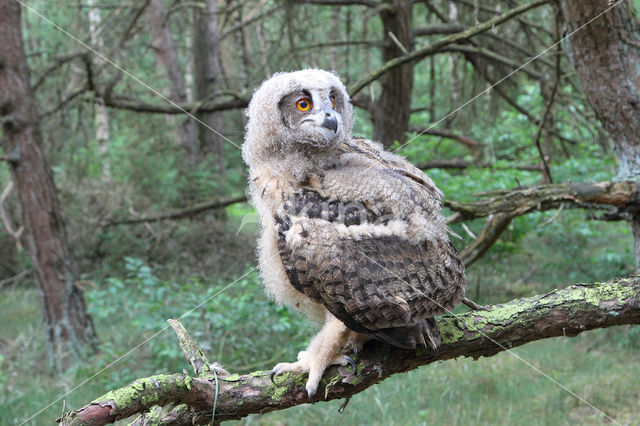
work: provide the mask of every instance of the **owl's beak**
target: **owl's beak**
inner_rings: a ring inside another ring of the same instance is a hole
[[[326,113],[325,111],[325,116],[324,120],[321,125],[321,126],[334,131],[334,133],[337,133],[338,123],[337,119],[334,112],[332,111],[327,111]]]

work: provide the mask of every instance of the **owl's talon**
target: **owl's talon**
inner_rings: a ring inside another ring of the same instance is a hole
[[[315,389],[308,387],[307,386],[308,401],[309,403],[313,402],[313,396],[315,393]]]
[[[270,375],[270,379],[273,384],[277,386],[278,386],[278,383],[275,382],[275,377],[279,374],[281,369],[279,366],[275,366],[272,370]]]
[[[352,367],[354,375],[355,374],[357,373],[357,368],[356,364],[352,358],[346,355],[342,355],[343,359]]]

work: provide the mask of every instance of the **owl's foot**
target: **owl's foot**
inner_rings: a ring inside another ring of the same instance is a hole
[[[345,325],[330,314],[327,314],[327,319],[321,331],[314,337],[306,350],[299,353],[297,362],[291,363],[279,363],[272,369],[271,378],[273,382],[275,376],[290,372],[295,374],[308,373],[309,377],[306,384],[306,388],[310,402],[317,389],[320,381],[325,371],[329,366],[334,365],[344,366],[351,365],[355,373],[356,369],[355,363],[352,358],[339,353],[339,349],[351,341],[354,332],[348,329]]]
[[[343,347],[341,351],[343,354],[352,351],[354,356],[355,362],[359,362],[359,354],[361,351],[365,342],[370,339],[366,335],[358,333],[352,331],[348,339],[347,344]],[[356,374],[355,363],[354,364],[354,374]]]
[[[322,359],[322,357],[310,355],[308,351],[303,351],[298,354],[298,361],[293,363],[279,363],[273,368],[270,377],[274,385],[276,376],[290,372],[295,374],[308,373],[309,377],[306,384],[306,388],[309,400],[311,402],[314,394],[316,393],[319,383],[325,371],[329,366],[334,365],[344,366],[351,365],[354,371],[356,370],[355,362],[349,357],[345,355],[337,354],[331,359]]]

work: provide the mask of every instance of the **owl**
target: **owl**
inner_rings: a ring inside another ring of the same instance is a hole
[[[465,277],[463,264],[456,249],[449,240],[449,232],[441,212],[442,193],[426,175],[403,158],[384,150],[380,144],[351,135],[353,115],[349,95],[336,74],[318,69],[307,69],[294,72],[276,74],[257,88],[247,109],[248,121],[241,155],[249,167],[250,197],[260,216],[261,234],[258,243],[259,266],[266,291],[274,299],[323,323],[322,328],[294,363],[278,363],[272,370],[272,377],[288,372],[309,374],[306,389],[311,400],[327,366],[353,363],[344,353],[346,348],[356,352],[367,339],[375,339],[400,348],[412,349],[421,344],[437,351],[441,338],[434,316],[449,311],[464,297]]]

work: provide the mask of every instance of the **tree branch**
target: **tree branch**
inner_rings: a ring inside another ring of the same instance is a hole
[[[640,182],[629,181],[625,182],[569,183],[542,185],[517,189],[496,191],[478,195],[496,195],[495,197],[473,202],[458,202],[451,200],[445,200],[443,205],[458,213],[448,223],[454,223],[488,216],[492,214],[503,213],[516,217],[535,211],[544,211],[560,207],[569,208],[602,208],[611,207],[624,211],[636,211],[640,206]]]
[[[411,132],[415,132],[422,135],[423,134],[442,137],[450,139],[458,142],[466,146],[473,152],[474,156],[479,155],[479,147],[485,145],[481,142],[466,136],[458,134],[446,129],[424,128],[416,126],[411,126],[410,129]]]
[[[534,165],[497,166],[490,163],[483,163],[479,164],[458,159],[437,159],[415,165],[422,170],[433,169],[437,168],[440,169],[455,169],[478,168],[489,168],[499,170],[503,170],[514,169],[526,171],[539,171],[544,170],[542,164]]]
[[[240,196],[229,199],[205,202],[199,203],[182,210],[175,212],[140,218],[108,222],[104,226],[124,225],[154,222],[165,220],[181,219],[194,216],[208,210],[223,208],[233,204],[247,201],[246,196]]]
[[[314,400],[325,401],[347,397],[360,392],[396,373],[405,372],[436,361],[457,358],[463,356],[477,358],[492,355],[529,342],[557,336],[575,336],[587,330],[625,324],[640,324],[640,276],[631,276],[602,283],[578,284],[533,297],[514,300],[506,304],[489,306],[484,309],[456,315],[445,315],[437,320],[442,333],[442,345],[436,352],[423,348],[412,350],[402,350],[377,342],[368,342],[362,350],[355,375],[347,368],[341,367],[328,369]],[[218,373],[217,380],[210,373],[194,378],[185,374],[159,375],[140,379],[118,390],[107,393],[79,410],[66,413],[60,421],[64,425],[101,425],[151,410],[155,407],[169,404],[187,404],[192,410],[180,405],[181,413],[190,415],[190,423],[199,424],[210,422],[218,382],[215,421],[239,419],[250,414],[279,410],[308,402],[305,387],[306,375],[285,374],[277,385],[270,382],[268,371],[258,371],[245,375]]]
[[[407,54],[388,61],[379,68],[373,71],[347,89],[349,93],[352,97],[365,87],[392,69],[404,64],[424,57],[443,48],[444,46],[466,40],[476,35],[486,31],[525,12],[550,2],[552,0],[536,0],[532,2],[515,8],[505,13],[466,30],[441,39],[435,42]]]
[[[204,112],[212,112],[244,108],[248,106],[249,100],[242,97],[225,101],[199,103],[195,102],[181,104],[176,103],[177,106],[167,103],[160,104],[144,103],[146,102],[131,99],[120,96],[105,96],[101,93],[97,93],[98,96],[104,97],[105,105],[114,108],[129,110],[138,112],[170,114],[182,114],[193,111]]]
[[[314,4],[319,5],[344,6],[355,5],[360,5],[372,8],[380,7],[380,3],[372,0],[301,0],[300,3]]]

